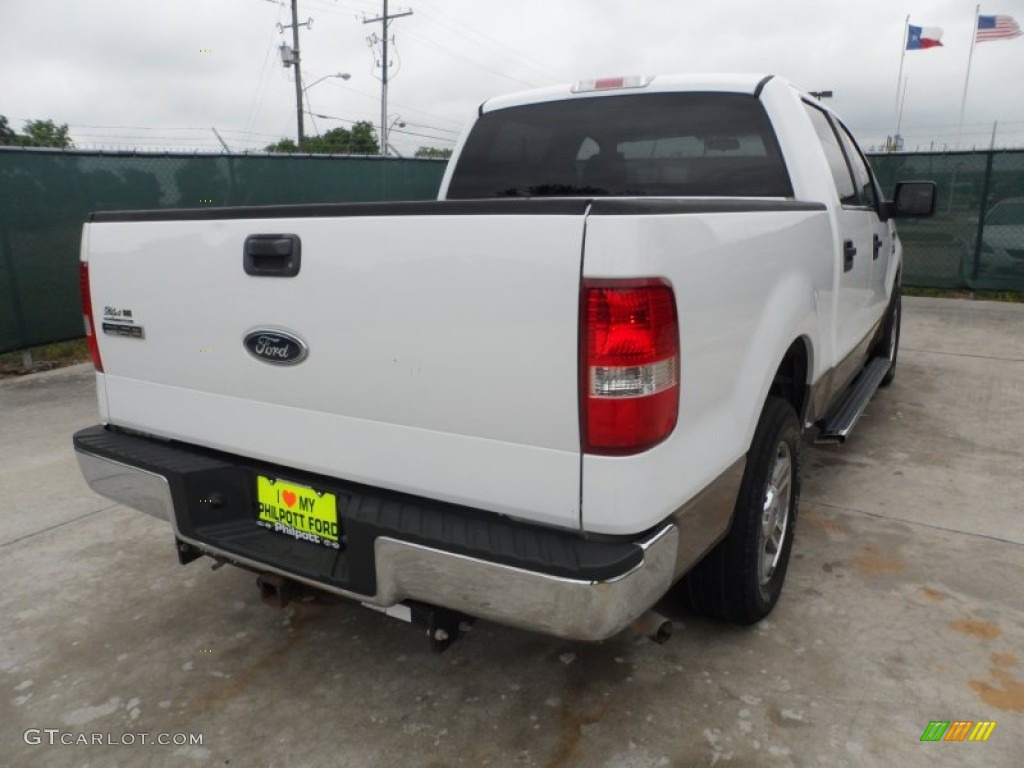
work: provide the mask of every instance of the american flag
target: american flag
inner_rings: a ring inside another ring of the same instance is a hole
[[[1022,32],[1017,22],[1012,16],[1004,15],[993,15],[989,16],[979,15],[976,33],[976,42],[982,42],[1003,39],[1011,39],[1021,36]]]

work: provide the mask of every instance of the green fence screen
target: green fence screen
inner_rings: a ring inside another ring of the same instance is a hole
[[[896,182],[903,180],[934,180],[938,186],[938,202],[935,216],[927,219],[899,220],[898,228],[904,247],[904,284],[922,287],[957,288],[977,290],[1024,291],[1024,150],[899,154],[877,154],[869,158],[886,195],[891,196]]]
[[[444,162],[393,158],[266,155],[107,154],[72,151],[0,149],[0,353],[82,336],[77,267],[82,223],[89,211],[244,205],[434,199],[444,170]],[[887,195],[899,180],[931,179],[938,183],[939,200],[935,218],[899,222],[905,252],[904,283],[912,286],[1024,291],[1024,151],[872,154],[871,162]]]
[[[51,150],[0,149],[0,353],[83,336],[77,265],[83,221],[89,212],[104,210],[431,199],[435,197],[446,165],[441,161],[392,158],[270,155],[114,154]]]

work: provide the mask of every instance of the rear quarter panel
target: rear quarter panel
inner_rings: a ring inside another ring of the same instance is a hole
[[[679,319],[681,351],[681,387],[679,420],[671,437],[653,449],[633,457],[583,456],[583,529],[594,533],[621,534],[648,529],[670,515],[746,454],[771,381],[786,350],[797,338],[804,338],[812,352],[811,370],[820,365],[813,357],[829,327],[832,301],[832,231],[827,210],[795,211],[603,216],[593,215],[588,220],[583,276],[605,278],[646,276],[666,278],[674,288]]]

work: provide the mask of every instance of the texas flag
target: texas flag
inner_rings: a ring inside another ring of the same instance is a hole
[[[942,28],[932,27],[921,27],[912,25],[908,25],[908,34],[906,44],[906,50],[916,50],[942,46],[941,38],[943,33]]]

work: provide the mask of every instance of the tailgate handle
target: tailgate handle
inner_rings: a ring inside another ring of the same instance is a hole
[[[301,264],[301,241],[297,235],[289,234],[269,234],[267,235],[250,235],[245,239],[243,258],[243,265],[247,275],[263,277],[293,277],[298,274]]]

